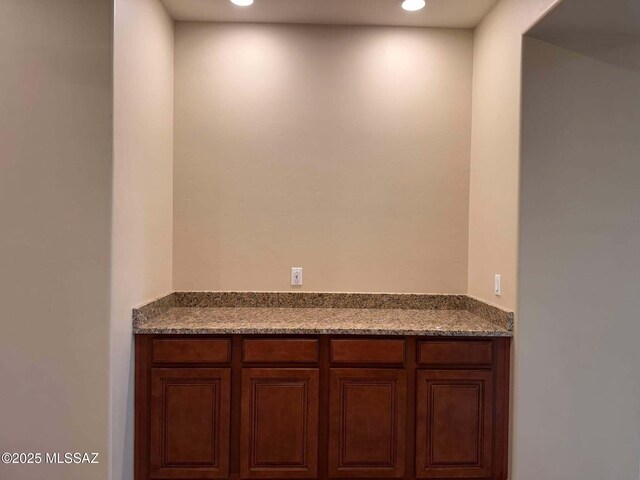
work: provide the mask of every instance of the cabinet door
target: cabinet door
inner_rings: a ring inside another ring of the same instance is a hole
[[[152,370],[151,401],[151,478],[197,478],[202,479],[228,477],[229,469],[230,368],[157,368]]]
[[[492,373],[488,371],[477,371],[455,370],[439,371],[419,371],[417,375],[416,460],[416,478],[487,478],[491,476],[493,405],[493,390]]]
[[[329,477],[372,478],[399,478],[404,476],[405,469],[406,403],[406,374],[405,370],[352,368],[330,369],[329,442]]]
[[[241,478],[317,478],[318,435],[319,369],[278,369],[244,368],[242,375],[241,429]]]

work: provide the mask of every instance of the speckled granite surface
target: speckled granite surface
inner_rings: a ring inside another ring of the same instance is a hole
[[[483,301],[473,296],[466,296],[466,299],[464,308],[468,311],[497,325],[509,331],[513,331],[514,325],[514,313],[503,309],[495,305]]]
[[[363,309],[349,308],[262,308],[230,307],[209,308],[195,307],[173,307],[156,317],[137,323],[133,333],[176,334],[355,334],[380,335],[427,335],[450,336],[510,336],[512,333],[464,310]]]
[[[162,314],[168,310],[177,306],[176,301],[176,293],[172,293],[153,300],[143,305],[138,307],[133,310],[133,318],[134,328],[137,322],[138,323],[144,320],[150,320]]]
[[[513,314],[497,307],[463,295],[366,294],[287,292],[280,293],[246,292],[175,292],[135,309],[133,313],[133,334],[349,334],[374,335],[490,336],[512,336]]]
[[[364,308],[387,309],[426,309],[433,310],[437,309],[452,310],[466,309],[467,296],[463,295],[427,294],[415,294],[327,293],[305,292],[175,292],[175,305],[182,307],[270,307],[293,308]]]

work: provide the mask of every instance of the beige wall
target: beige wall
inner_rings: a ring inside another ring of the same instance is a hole
[[[472,32],[464,30],[358,27],[192,24],[176,24],[175,97],[174,286],[175,290],[290,290],[290,267],[304,267],[304,290],[329,291],[466,292],[467,280],[468,191],[472,58]]]
[[[516,333],[518,362],[515,377],[514,480],[552,479],[579,480],[621,479],[630,480],[640,479],[640,351],[639,292],[640,282],[640,163],[637,156],[640,151],[640,76],[635,68],[640,51],[640,37],[627,37],[622,48],[629,68],[621,62],[623,55],[614,55],[616,66],[532,39],[525,39],[523,81],[523,114],[519,265],[519,319]],[[572,23],[587,10],[598,15],[600,0],[566,0],[562,7],[571,8],[568,18]],[[609,47],[623,37],[615,34],[600,41]],[[576,35],[593,44],[597,35]]]
[[[43,478],[50,480],[106,480],[108,468],[109,387],[108,383],[110,223],[111,217],[112,115],[112,5],[108,0],[4,0],[0,1],[0,235],[0,388],[0,452],[100,452],[100,464],[77,466],[53,465],[0,465],[0,478],[15,480]]]
[[[521,55],[521,40],[523,33],[557,0],[501,0],[475,30],[470,190],[469,223],[469,252],[468,293],[510,309],[516,308],[517,245],[520,105]],[[494,295],[494,274],[502,274],[502,293],[500,297]]]
[[[515,309],[517,302],[518,207],[519,197],[522,36],[557,0],[500,0],[474,31],[472,126],[470,173],[468,294],[510,309]],[[519,374],[520,336],[516,335],[512,349],[512,383],[517,387],[517,382],[525,381]],[[526,413],[520,407],[516,398],[512,398],[511,421],[515,426]],[[493,289],[495,273],[502,276],[502,296],[496,296]],[[512,425],[510,456],[512,461],[514,449]],[[517,478],[517,473],[511,469],[512,478]],[[516,330],[521,320],[516,316]]]
[[[619,64],[623,54],[632,67],[626,70],[527,39],[523,120],[522,188],[519,193],[520,150],[522,35],[554,2],[550,0],[502,0],[476,30],[474,40],[474,78],[470,205],[469,293],[508,307],[518,306],[513,365],[514,384],[511,479],[524,480],[544,478],[563,479],[639,478],[640,387],[635,365],[640,364],[635,343],[638,336],[637,280],[640,276],[637,258],[638,224],[630,221],[638,204],[637,142],[638,108],[638,81],[636,56],[611,51],[611,40],[601,43]],[[591,21],[598,26],[599,1],[564,1],[575,8],[569,19],[582,18],[586,9],[597,14]],[[503,274],[503,296],[497,299],[492,292],[494,272]],[[580,36],[594,47],[594,34]],[[519,262],[519,281],[515,280]]]
[[[172,263],[173,101],[173,23],[158,0],[115,0],[114,84],[114,186],[112,246],[113,250],[112,274],[111,373],[112,426],[111,439],[113,458],[112,480],[129,480],[133,478],[133,383],[134,379],[131,325],[131,308],[172,291]]]

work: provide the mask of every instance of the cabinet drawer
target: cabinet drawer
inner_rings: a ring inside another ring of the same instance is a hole
[[[257,363],[309,363],[318,362],[318,339],[246,339],[243,343],[243,361]]]
[[[231,345],[229,339],[157,339],[153,341],[153,359],[154,363],[226,363],[230,362],[231,356]]]
[[[420,364],[443,365],[468,365],[491,366],[493,359],[493,345],[491,341],[424,341],[419,343],[418,350],[418,361]]]
[[[336,363],[400,364],[405,362],[405,340],[387,339],[372,340],[366,339],[335,339],[331,341],[331,362]]]

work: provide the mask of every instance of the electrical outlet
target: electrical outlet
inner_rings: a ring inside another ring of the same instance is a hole
[[[303,284],[302,278],[303,272],[302,267],[293,267],[291,270],[291,285],[294,286],[299,286]]]
[[[494,283],[494,291],[495,295],[500,296],[501,296],[501,276],[500,274],[496,274],[495,276]]]

